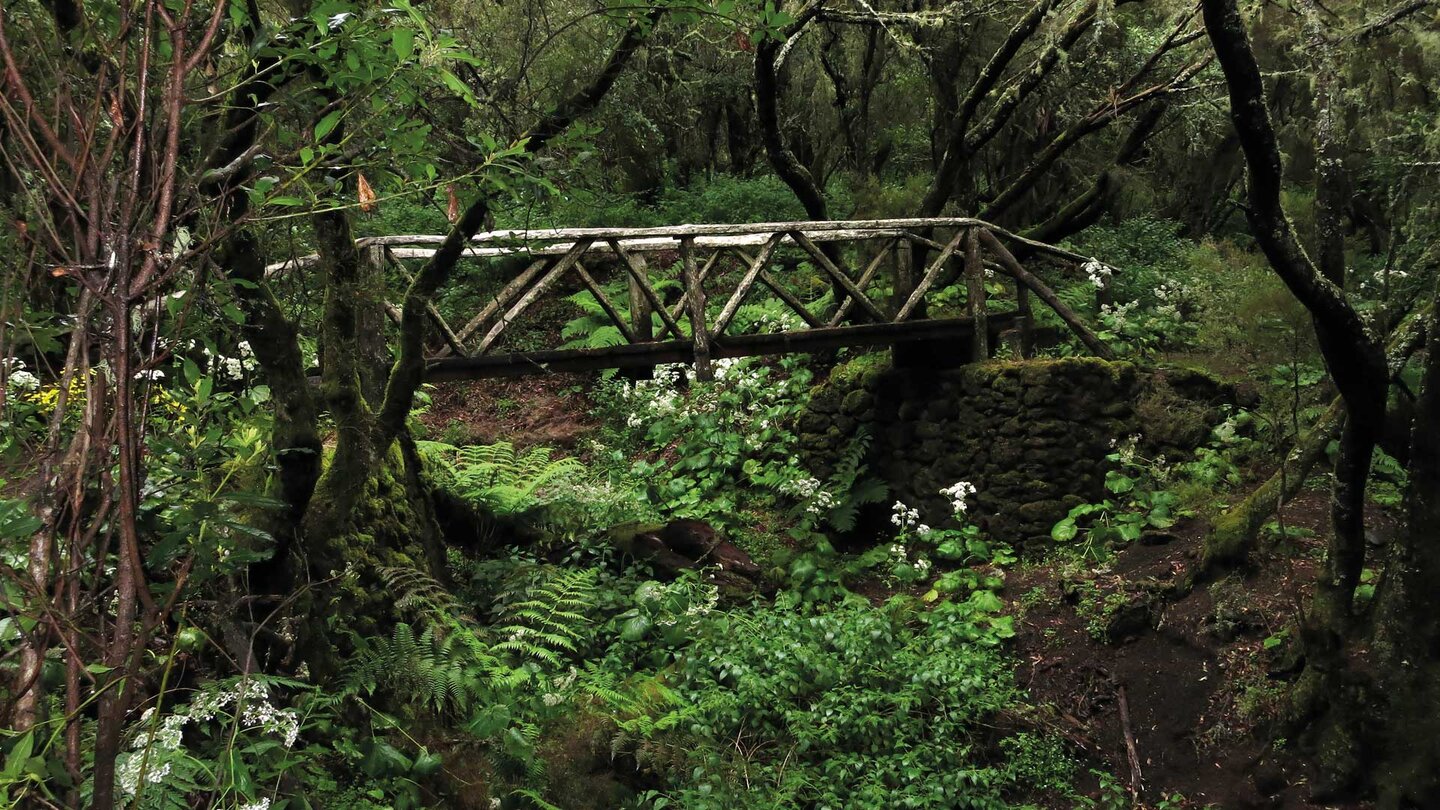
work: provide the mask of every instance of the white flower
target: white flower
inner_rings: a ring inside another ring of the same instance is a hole
[[[1098,288],[1104,288],[1113,273],[1114,269],[1092,258],[1081,267],[1082,271],[1085,272],[1092,284]]]
[[[137,372],[133,378],[137,380],[143,380],[156,381],[164,379],[166,375],[164,371],[160,369],[149,369]]]
[[[8,384],[11,389],[18,392],[25,392],[37,390],[40,386],[40,379],[29,371],[21,370],[16,370],[11,373],[8,380]]]
[[[950,500],[952,513],[958,516],[968,511],[968,505],[965,500],[979,490],[969,481],[959,481],[949,487],[940,490],[939,494],[946,497]]]

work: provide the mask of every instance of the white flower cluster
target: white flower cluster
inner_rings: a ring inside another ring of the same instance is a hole
[[[891,522],[903,532],[911,532],[920,537],[928,535],[932,530],[930,526],[920,521],[920,514],[918,509],[909,507],[901,501],[896,501],[892,506]],[[893,552],[896,547],[892,547]]]
[[[939,494],[950,500],[952,513],[958,517],[968,510],[967,498],[977,493],[977,488],[971,483],[967,481],[959,481],[949,487],[939,490]]]
[[[812,515],[819,515],[835,507],[838,503],[833,494],[823,489],[820,481],[812,476],[803,478],[793,479],[782,484],[778,488],[781,492],[795,497],[806,504],[806,512]]]
[[[889,550],[897,564],[910,565],[918,574],[925,575],[931,567],[931,562],[921,554],[917,553],[915,559],[911,561],[909,555],[909,549],[903,544],[897,543],[891,545]]]
[[[208,349],[204,350],[205,355],[211,360],[210,366],[218,374],[227,379],[234,380],[243,379],[245,373],[254,370],[256,363],[252,349],[248,341],[242,341],[237,345],[238,357],[229,357],[211,353]]]
[[[131,753],[117,764],[115,778],[122,792],[132,797],[138,793],[140,785],[142,767],[148,764],[143,756],[138,753]],[[145,781],[150,784],[157,784],[170,774],[171,767],[169,763],[158,765],[150,765],[145,768]]]
[[[1117,460],[1123,465],[1128,465],[1134,463],[1137,455],[1137,448],[1140,437],[1138,434],[1129,436],[1118,442],[1112,439],[1112,446],[1116,451]]]
[[[1093,258],[1080,267],[1082,271],[1086,274],[1092,284],[1097,288],[1104,288],[1113,274],[1113,268]]]
[[[1189,294],[1188,288],[1177,282],[1167,281],[1162,283],[1155,289],[1154,294],[1158,302],[1156,310],[1157,314],[1167,318],[1176,319],[1180,318],[1180,305]]]
[[[1101,318],[1115,331],[1121,331],[1129,325],[1129,318],[1134,312],[1138,305],[1139,301],[1133,301],[1118,305],[1104,304],[1101,308]]]
[[[552,689],[542,695],[542,701],[546,706],[551,707],[558,705],[564,701],[564,693],[570,689],[578,677],[578,670],[572,666],[566,673],[554,677],[551,682]]]
[[[714,383],[691,385],[685,396],[677,390],[681,381],[689,379],[689,368],[683,364],[669,364],[656,367],[652,379],[622,382],[619,388],[619,398],[627,407],[626,425],[632,428],[641,428],[658,419],[682,419],[704,414],[721,413],[743,436],[749,449],[758,450],[764,443],[760,434],[775,426],[771,417],[777,404],[796,394],[801,384],[788,377],[770,375],[765,368],[756,366],[751,357],[718,360],[713,364]],[[745,404],[738,409],[732,403],[737,396]],[[722,396],[729,398],[729,402],[722,404]]]
[[[204,693],[187,707],[186,712],[190,718],[203,722],[211,720],[220,712],[233,704],[240,706],[239,718],[242,728],[256,728],[281,737],[287,749],[294,745],[299,735],[299,716],[294,710],[277,708],[270,703],[267,685],[262,682],[242,682],[238,689]]]
[[[691,597],[695,588],[701,589],[701,595],[698,600],[690,602],[683,614],[669,614],[656,618],[655,625],[663,627],[670,627],[678,624],[681,616],[692,619],[702,617],[711,613],[718,604],[719,596],[718,588],[714,584],[702,583],[688,585],[680,580],[669,584],[657,584],[656,588],[641,594],[642,601],[662,599],[671,594],[679,594],[683,598]],[[670,600],[672,605],[677,600]]]
[[[40,381],[37,376],[26,370],[27,366],[25,362],[16,358],[0,359],[0,364],[7,369],[6,384],[10,391],[20,393],[35,391],[40,387]]]
[[[1406,279],[1410,275],[1408,271],[1386,265],[1377,268],[1372,275],[1361,279],[1360,284],[1361,288],[1370,292],[1380,292],[1387,283],[1393,283]]]

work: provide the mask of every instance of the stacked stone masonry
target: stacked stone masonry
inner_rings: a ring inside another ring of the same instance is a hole
[[[1130,363],[1078,358],[973,364],[950,370],[894,369],[877,354],[838,367],[828,381],[816,388],[799,428],[808,467],[823,479],[831,475],[850,442],[864,430],[872,439],[866,458],[869,473],[889,483],[892,497],[920,509],[926,522],[941,526],[948,515],[948,504],[938,491],[962,479],[978,487],[970,514],[992,537],[1022,546],[1046,540],[1053,525],[1075,505],[1102,499],[1111,442],[1142,431],[1135,405],[1155,383]]]

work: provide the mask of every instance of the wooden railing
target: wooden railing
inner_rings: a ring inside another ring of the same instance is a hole
[[[968,360],[985,359],[1001,335],[1015,335],[1020,353],[1029,354],[1034,321],[1031,294],[1053,309],[1091,351],[1107,358],[1112,353],[1050,287],[1025,269],[1016,255],[1048,257],[1073,268],[1091,260],[1055,246],[1029,240],[977,219],[940,218],[514,231],[477,234],[465,256],[476,259],[529,258],[523,267],[459,329],[453,329],[433,307],[428,313],[443,343],[428,362],[428,377],[435,380],[521,375],[548,371],[643,367],[675,362],[692,363],[701,379],[709,378],[713,359],[926,341],[951,341],[967,347]],[[519,352],[497,352],[502,336],[545,296],[571,277],[590,292],[626,342],[622,345],[588,349],[549,349]],[[730,334],[736,314],[749,297],[771,295],[802,320],[806,328],[759,334]],[[365,238],[359,242],[373,262],[398,265],[431,256],[444,237],[424,235]],[[828,311],[819,311],[785,283],[797,254],[819,271],[832,289]],[[940,319],[927,316],[927,296],[963,278],[966,292],[965,316]],[[985,288],[986,272],[1002,274],[1014,283],[1014,309],[991,312]],[[593,270],[601,263],[628,278],[628,316],[608,295]],[[673,273],[680,285],[677,299],[667,302],[657,289],[657,281]],[[879,300],[872,290],[883,277],[893,291],[888,300]],[[269,268],[274,272],[315,260],[309,256]],[[650,266],[657,254],[673,271]],[[855,266],[846,268],[847,247]]]

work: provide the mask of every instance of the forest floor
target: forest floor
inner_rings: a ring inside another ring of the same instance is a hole
[[[1115,774],[1127,785],[1134,780],[1127,737],[1133,745],[1144,800],[1151,804],[1181,793],[1188,807],[1249,808],[1360,808],[1358,804],[1315,804],[1309,801],[1305,770],[1279,745],[1267,745],[1267,726],[1277,716],[1289,678],[1297,671],[1290,628],[1314,581],[1329,521],[1328,496],[1308,490],[1285,507],[1292,539],[1263,549],[1252,568],[1186,591],[1175,590],[1196,563],[1206,528],[1202,520],[1189,520],[1156,542],[1133,544],[1094,568],[1058,560],[1029,565],[1011,575],[1006,590],[1017,615],[1018,682],[1037,704],[1052,706],[1067,737],[1090,757],[1092,767]],[[1378,542],[1395,529],[1394,518],[1379,510],[1370,518]]]
[[[1207,526],[1201,519],[1188,519],[1172,529],[1115,552],[1101,563],[1085,563],[1075,555],[1056,555],[1011,569],[1004,593],[1016,618],[1017,681],[1092,770],[1088,788],[1098,789],[1097,772],[1113,774],[1127,787],[1138,775],[1142,800],[1149,806],[1184,795],[1183,807],[1250,808],[1361,808],[1365,805],[1311,803],[1304,768],[1280,745],[1269,745],[1267,727],[1278,714],[1289,679],[1298,671],[1291,629],[1315,578],[1329,524],[1328,495],[1308,489],[1285,507],[1286,539],[1265,543],[1248,568],[1187,591],[1180,588],[1197,561]],[[584,442],[599,426],[586,391],[593,381],[592,375],[557,375],[441,384],[431,391],[432,404],[420,418],[432,439],[458,444],[510,441],[518,447],[548,446],[570,455],[585,456]],[[1395,518],[1378,508],[1369,518],[1373,542],[1383,542],[1395,529]],[[893,592],[877,583],[857,583],[856,590],[881,602]],[[1134,746],[1135,775],[1126,738]]]
[[[584,437],[596,430],[599,422],[590,415],[592,404],[584,392],[594,375],[557,373],[549,375],[440,384],[430,391],[431,405],[419,419],[429,432],[427,438],[454,444],[488,444],[503,440],[511,442],[519,449],[542,446],[569,451]]]

